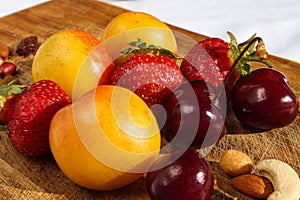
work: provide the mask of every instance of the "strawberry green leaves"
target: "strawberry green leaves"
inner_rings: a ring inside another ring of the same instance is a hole
[[[153,44],[147,45],[141,38],[137,38],[137,41],[133,41],[128,43],[129,47],[121,51],[120,53],[124,55],[127,55],[131,53],[137,54],[135,53],[149,54],[154,55],[167,56],[172,58],[176,58],[176,55],[175,57],[174,53],[167,49],[163,48],[159,47],[161,46],[151,45]]]
[[[28,86],[16,84],[14,84],[18,81],[15,79],[13,80],[7,84],[1,85],[0,88],[0,98],[14,94],[19,94],[23,92],[23,90]]]

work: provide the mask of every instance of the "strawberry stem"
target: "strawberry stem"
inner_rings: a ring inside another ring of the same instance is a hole
[[[263,41],[262,38],[258,37],[254,37],[254,38],[248,41],[247,44],[242,50],[238,57],[234,61],[223,82],[224,86],[225,85],[227,84],[230,77],[233,74],[237,67],[236,67],[239,63],[243,59],[248,62],[251,61],[261,62],[271,68],[273,67],[272,63],[267,60],[267,54],[265,46]],[[256,43],[258,43],[256,47],[256,52],[254,52],[251,54],[245,57],[244,56],[248,51],[254,43],[258,42]],[[219,87],[217,91],[216,95],[212,100],[213,105],[221,95],[222,91],[222,87]],[[241,77],[242,76],[247,74],[240,73]]]
[[[19,94],[23,92],[23,90],[28,86],[15,84],[17,81],[17,79],[15,79],[5,85],[1,85],[0,88],[0,97],[1,95],[3,97],[8,96],[12,94]]]
[[[15,79],[10,82],[4,85],[1,85],[0,88],[0,122],[1,120],[1,114],[5,105],[6,102],[12,95],[21,94],[27,86],[16,84],[17,80],[18,79]]]
[[[171,58],[176,58],[176,56],[174,53],[167,49],[151,44],[149,45],[140,38],[137,38],[137,41],[133,41],[128,43],[129,47],[121,51],[120,53],[124,55],[127,55],[131,53],[137,54],[138,53],[156,55],[167,56]]]

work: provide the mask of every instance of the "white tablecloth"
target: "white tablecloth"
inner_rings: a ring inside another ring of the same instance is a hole
[[[240,0],[228,0],[224,1],[216,0],[187,0],[183,1],[165,0],[101,0],[133,11],[142,11],[151,14],[165,22],[202,34],[213,37],[219,37],[225,40],[229,39],[226,32],[231,31],[237,38],[238,42],[242,42],[255,33],[264,39],[269,53],[275,55],[299,62],[300,62],[300,1],[296,0],[286,0],[282,1],[276,0],[262,0],[258,1]],[[32,6],[48,0],[0,0],[0,17],[7,15]]]

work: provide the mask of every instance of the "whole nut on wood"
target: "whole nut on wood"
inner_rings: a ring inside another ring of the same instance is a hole
[[[253,163],[250,157],[246,154],[240,151],[232,149],[231,149],[223,152],[220,159],[220,168],[227,174],[231,176],[238,176],[244,174],[250,173],[252,169],[253,165]]]
[[[257,175],[251,174],[245,174],[240,176],[239,176],[232,179],[231,182],[232,186],[237,190],[251,197],[258,199],[266,199],[273,192],[273,188],[271,182],[267,179]]]
[[[274,191],[268,198],[268,200],[299,200],[300,198],[300,180],[298,175],[294,169],[291,166],[284,162],[276,159],[267,159],[261,161],[254,166],[254,173],[255,173],[268,179],[271,181],[274,189]]]
[[[10,62],[6,61],[8,62],[3,62],[1,66],[0,67],[0,77],[3,78],[5,77],[3,76],[9,75],[13,75],[16,71],[16,65],[14,63]]]
[[[4,63],[4,59],[0,56],[0,66]]]
[[[2,43],[0,43],[0,57],[5,58],[9,56],[9,47],[6,45]]]

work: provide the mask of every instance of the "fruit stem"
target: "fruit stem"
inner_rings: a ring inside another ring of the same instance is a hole
[[[250,40],[246,46],[235,60],[227,74],[223,82],[224,85],[226,85],[228,81],[230,76],[232,75],[236,68],[236,67],[245,54],[252,45],[256,42],[258,42],[257,46],[256,47],[256,56],[254,56],[250,57],[247,61],[254,61],[261,62],[268,66],[269,67],[273,67],[271,63],[267,60],[267,54],[265,46],[263,41],[262,38],[258,37],[255,37],[251,40]],[[212,100],[213,105],[218,99],[221,95],[223,89],[221,88],[223,87],[219,87],[215,97]]]
[[[145,54],[156,55],[167,56],[171,58],[177,58],[175,54],[169,50],[152,44],[149,45],[140,38],[137,38],[137,41],[133,41],[128,43],[129,47],[121,51],[120,53],[124,55],[127,55],[131,53],[141,53]]]

